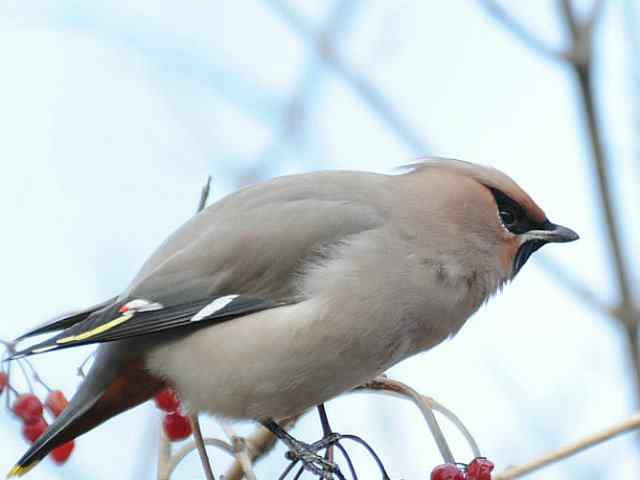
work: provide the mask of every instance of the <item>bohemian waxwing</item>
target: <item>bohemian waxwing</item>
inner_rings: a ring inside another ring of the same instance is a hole
[[[577,233],[549,221],[542,210],[512,179],[494,169],[460,161],[437,159],[411,165],[407,173],[391,175],[346,171],[318,172],[277,178],[239,190],[205,209],[172,234],[147,261],[127,289],[117,297],[33,329],[20,338],[59,331],[54,337],[16,353],[13,358],[90,343],[100,343],[93,366],[69,405],[12,469],[10,475],[22,475],[55,448],[118,414],[145,401],[166,385],[174,387],[191,412],[205,412],[227,418],[256,419],[278,434],[276,420],[305,411],[379,375],[399,361],[431,348],[455,334],[480,305],[517,274],[532,253],[546,243],[576,241]],[[302,445],[281,434],[290,448]]]

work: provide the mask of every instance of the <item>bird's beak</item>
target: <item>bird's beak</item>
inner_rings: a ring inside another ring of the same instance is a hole
[[[563,243],[575,241],[579,238],[578,234],[569,228],[551,223],[547,221],[538,229],[531,230],[521,235],[522,239],[514,260],[512,278],[518,273],[533,253],[547,243],[553,242],[556,243]]]
[[[571,242],[579,239],[579,235],[574,231],[566,227],[549,222],[544,225],[544,229],[531,230],[526,233],[527,240],[538,240],[546,243],[550,242],[561,243]]]

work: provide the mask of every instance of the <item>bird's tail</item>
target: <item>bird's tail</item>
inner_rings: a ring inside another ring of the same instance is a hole
[[[164,386],[162,382],[148,374],[141,360],[132,362],[127,362],[126,367],[120,369],[106,385],[102,382],[92,381],[91,372],[60,416],[52,423],[44,434],[38,439],[9,472],[8,477],[24,475],[36,465],[55,448],[87,432],[112,417],[149,399]]]

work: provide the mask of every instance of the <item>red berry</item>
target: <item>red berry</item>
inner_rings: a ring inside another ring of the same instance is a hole
[[[155,403],[158,408],[166,412],[170,413],[177,412],[180,406],[180,401],[177,396],[174,390],[168,387],[155,394]]]
[[[478,457],[473,460],[468,466],[467,471],[467,480],[491,480],[491,472],[494,468],[494,464],[490,461],[483,457]]]
[[[165,414],[163,422],[163,429],[168,438],[172,441],[182,440],[190,436],[192,432],[191,424],[188,418],[177,412]]]
[[[443,464],[435,467],[431,473],[431,480],[465,480],[464,473],[454,464]]]
[[[47,430],[48,426],[47,422],[41,417],[32,422],[26,423],[23,426],[22,432],[25,439],[32,443],[33,443]]]
[[[75,445],[73,440],[59,446],[52,450],[50,455],[54,462],[58,464],[62,464],[66,462],[70,456],[74,449]]]
[[[50,412],[54,417],[58,417],[66,407],[68,405],[68,401],[62,391],[57,390],[49,392],[45,401],[46,406]]]
[[[4,372],[0,372],[0,395],[8,384],[9,382],[9,380],[8,375]]]
[[[28,393],[18,396],[13,405],[12,410],[17,416],[21,418],[27,423],[31,423],[42,417],[43,411],[43,406],[41,401],[33,394]]]

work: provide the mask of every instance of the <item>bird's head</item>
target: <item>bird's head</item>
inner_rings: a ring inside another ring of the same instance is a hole
[[[450,258],[453,265],[463,271],[484,272],[497,272],[499,284],[516,276],[533,253],[547,243],[572,242],[580,237],[571,229],[552,223],[530,196],[509,177],[496,169],[456,160],[434,159],[409,166],[411,170],[407,175],[407,191],[414,209],[418,207],[418,214],[428,219],[422,234],[426,252],[436,252],[444,259]]]

